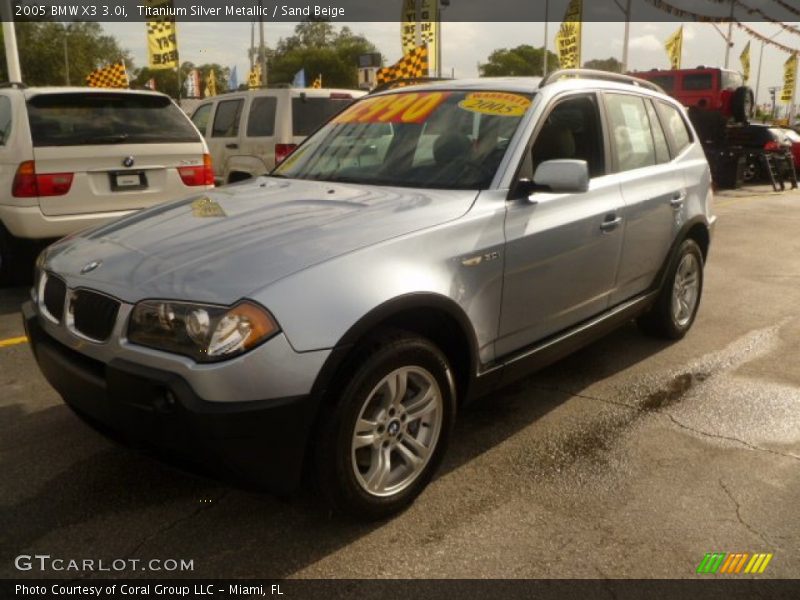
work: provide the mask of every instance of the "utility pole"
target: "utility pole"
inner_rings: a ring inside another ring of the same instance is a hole
[[[622,72],[625,73],[628,71],[629,54],[630,27],[631,13],[632,7],[631,9],[632,0],[627,0],[625,11],[625,23],[623,45]]]
[[[264,25],[263,16],[259,16],[259,62],[261,69],[261,85],[265,87],[267,84],[267,64],[264,39]]]
[[[2,15],[2,25],[7,65],[8,78],[10,82],[22,82],[22,77],[20,65],[12,11],[10,0],[0,0],[0,12]]]

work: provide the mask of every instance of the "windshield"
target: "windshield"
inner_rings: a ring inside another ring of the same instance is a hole
[[[437,91],[433,92],[401,92],[370,97],[360,101],[338,115],[308,140],[274,171],[273,175],[291,178],[411,187],[454,189],[484,189],[490,184],[512,137],[531,102],[533,95],[502,92]]]

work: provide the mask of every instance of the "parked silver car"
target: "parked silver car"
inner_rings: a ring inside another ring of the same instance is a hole
[[[113,434],[165,448],[285,492],[297,487],[303,467],[312,468],[325,495],[337,506],[365,518],[379,518],[407,506],[426,486],[441,460],[459,407],[637,317],[646,332],[678,340],[691,328],[699,303],[712,226],[710,173],[700,144],[681,107],[651,84],[628,77],[564,71],[545,79],[488,79],[438,82],[375,93],[353,104],[307,140],[270,175],[150,209],[95,230],[60,241],[41,255],[31,300],[24,305],[24,320],[41,370],[74,411]]]

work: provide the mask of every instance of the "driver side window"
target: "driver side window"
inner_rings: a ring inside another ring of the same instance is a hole
[[[598,177],[606,174],[605,155],[600,117],[595,95],[582,95],[560,101],[549,113],[531,148],[530,156],[533,176],[539,164],[549,160],[568,159],[583,160],[587,162],[590,178]]]

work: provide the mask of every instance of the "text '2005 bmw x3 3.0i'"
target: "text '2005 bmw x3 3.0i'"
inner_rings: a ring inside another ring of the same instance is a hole
[[[409,504],[430,480],[443,455],[458,407],[636,317],[646,331],[677,340],[688,331],[698,308],[712,226],[710,176],[704,154],[682,108],[651,84],[630,78],[581,71],[537,79],[490,79],[438,82],[375,93],[353,104],[310,137],[269,176],[156,207],[50,246],[39,259],[32,299],[24,305],[25,324],[41,370],[75,412],[106,430],[211,464],[284,493],[297,486],[303,467],[311,467],[322,490],[334,505],[367,519],[385,516]]]

